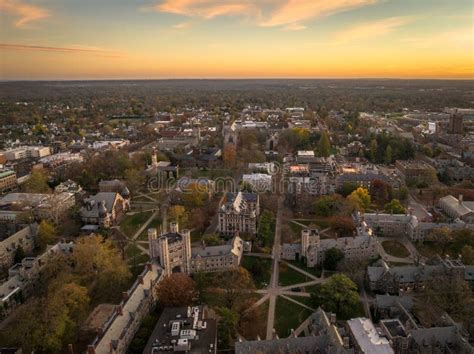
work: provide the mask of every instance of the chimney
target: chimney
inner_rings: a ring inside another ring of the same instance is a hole
[[[464,195],[460,194],[458,200],[460,205],[461,204],[463,203],[463,196]]]
[[[123,314],[123,307],[120,303],[118,306],[117,304],[117,311],[118,315],[122,316]]]
[[[178,233],[179,231],[179,227],[177,222],[171,222],[170,225],[170,233]]]

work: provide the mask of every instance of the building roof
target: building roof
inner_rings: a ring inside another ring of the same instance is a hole
[[[458,217],[461,217],[469,214],[474,212],[474,210],[468,206],[472,203],[467,204],[467,203],[459,200],[451,195],[448,195],[440,199],[440,203],[441,203],[445,205],[454,212],[455,212]]]
[[[386,338],[380,336],[377,330],[371,320],[366,318],[355,318],[347,321],[347,323],[359,348],[360,348],[362,353],[369,354],[393,354],[394,352]]]

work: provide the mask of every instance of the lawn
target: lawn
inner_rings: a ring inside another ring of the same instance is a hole
[[[161,218],[157,217],[153,219],[145,230],[139,235],[138,240],[143,241],[147,241],[148,239],[148,229],[151,228],[156,228],[159,235],[160,232],[159,227],[161,226],[162,222]]]
[[[286,261],[289,263],[311,274],[312,274],[317,277],[321,277],[321,273],[322,273],[321,269],[316,267],[312,268],[307,267],[303,262],[302,260],[297,260],[299,261]]]
[[[408,250],[406,249],[404,245],[397,241],[384,241],[383,240],[382,245],[385,251],[390,255],[395,257],[404,258],[409,256],[410,254]]]
[[[329,227],[329,223],[328,218],[320,217],[316,217],[318,218],[310,219],[296,219],[294,220],[302,224],[309,226],[312,224],[316,225],[317,226],[322,229],[328,228]]]
[[[271,274],[271,263],[272,263],[271,259],[263,258],[248,256],[244,256],[241,262],[241,266],[249,271],[254,281],[256,287],[260,289],[265,287],[269,285]]]
[[[300,324],[310,316],[312,312],[311,311],[281,297],[278,297],[276,302],[275,329],[277,333],[280,338],[284,338],[288,337],[291,333],[291,329],[296,330]]]
[[[280,263],[279,267],[279,284],[282,286],[287,286],[291,285],[305,282],[311,280],[308,278],[303,274],[291,268],[284,263]]]
[[[307,306],[312,307],[313,307],[313,305],[310,297],[294,296],[288,296],[294,300],[299,302]]]
[[[151,210],[146,212],[142,212],[131,215],[127,215],[123,219],[120,224],[120,230],[125,233],[128,237],[132,237],[137,230],[145,223],[152,214]]]

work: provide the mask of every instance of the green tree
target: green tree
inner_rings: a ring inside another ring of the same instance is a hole
[[[473,247],[469,245],[464,245],[462,249],[461,250],[461,254],[462,260],[465,265],[473,265],[474,263],[474,247]]]
[[[218,330],[222,348],[230,348],[235,341],[236,335],[236,327],[239,319],[239,315],[237,314],[235,310],[223,307],[217,308],[217,313],[220,317],[218,323]]]
[[[125,170],[125,179],[127,187],[129,188],[132,194],[137,193],[141,187],[145,184],[146,179],[144,175],[138,170],[134,168],[130,168],[130,169]]]
[[[205,245],[209,246],[213,246],[220,245],[221,243],[221,241],[219,235],[215,234],[206,234],[208,235],[204,235],[202,239],[205,243]]]
[[[331,145],[330,144],[330,140],[327,131],[323,131],[323,133],[321,135],[318,145],[318,152],[319,156],[326,157],[328,157],[330,154]]]
[[[54,224],[49,221],[45,220],[42,220],[39,226],[38,233],[38,245],[40,249],[45,249],[47,245],[50,245],[55,243],[57,236],[56,228],[55,228]]]
[[[334,312],[340,319],[348,319],[358,315],[357,309],[359,306],[359,297],[357,285],[344,274],[337,274],[330,277],[327,283],[318,286],[316,290],[311,293],[311,299],[314,307],[316,308],[320,306],[326,311]]]
[[[371,162],[375,163],[376,162],[378,146],[376,138],[371,140],[370,149],[370,156]]]
[[[384,160],[387,165],[392,163],[393,153],[391,145],[388,145],[385,152]]]
[[[316,200],[313,204],[314,212],[319,216],[327,217],[332,216],[339,212],[342,208],[343,200],[340,195],[335,194],[335,195],[322,196],[316,199]]]
[[[338,263],[344,258],[344,254],[340,249],[333,247],[325,251],[325,255],[323,265],[325,269],[333,271],[336,270]]]
[[[396,214],[403,214],[407,211],[406,210],[403,206],[398,199],[392,199],[392,201],[386,204],[385,204],[384,208],[387,213]]]
[[[24,250],[22,246],[20,245],[18,245],[18,246],[15,253],[14,258],[14,263],[21,263],[22,259],[25,258],[26,255]]]

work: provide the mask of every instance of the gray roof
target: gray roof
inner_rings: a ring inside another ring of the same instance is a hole
[[[235,354],[250,354],[259,353],[263,354],[268,353],[307,353],[339,353],[338,349],[329,347],[330,341],[329,336],[325,335],[323,336],[302,337],[294,338],[287,338],[271,340],[251,341],[247,341],[235,343]]]
[[[403,307],[409,311],[412,309],[413,305],[413,300],[411,296],[406,296],[384,295],[376,295],[376,303],[378,308],[386,308],[395,307],[397,302],[401,302],[400,303]]]

